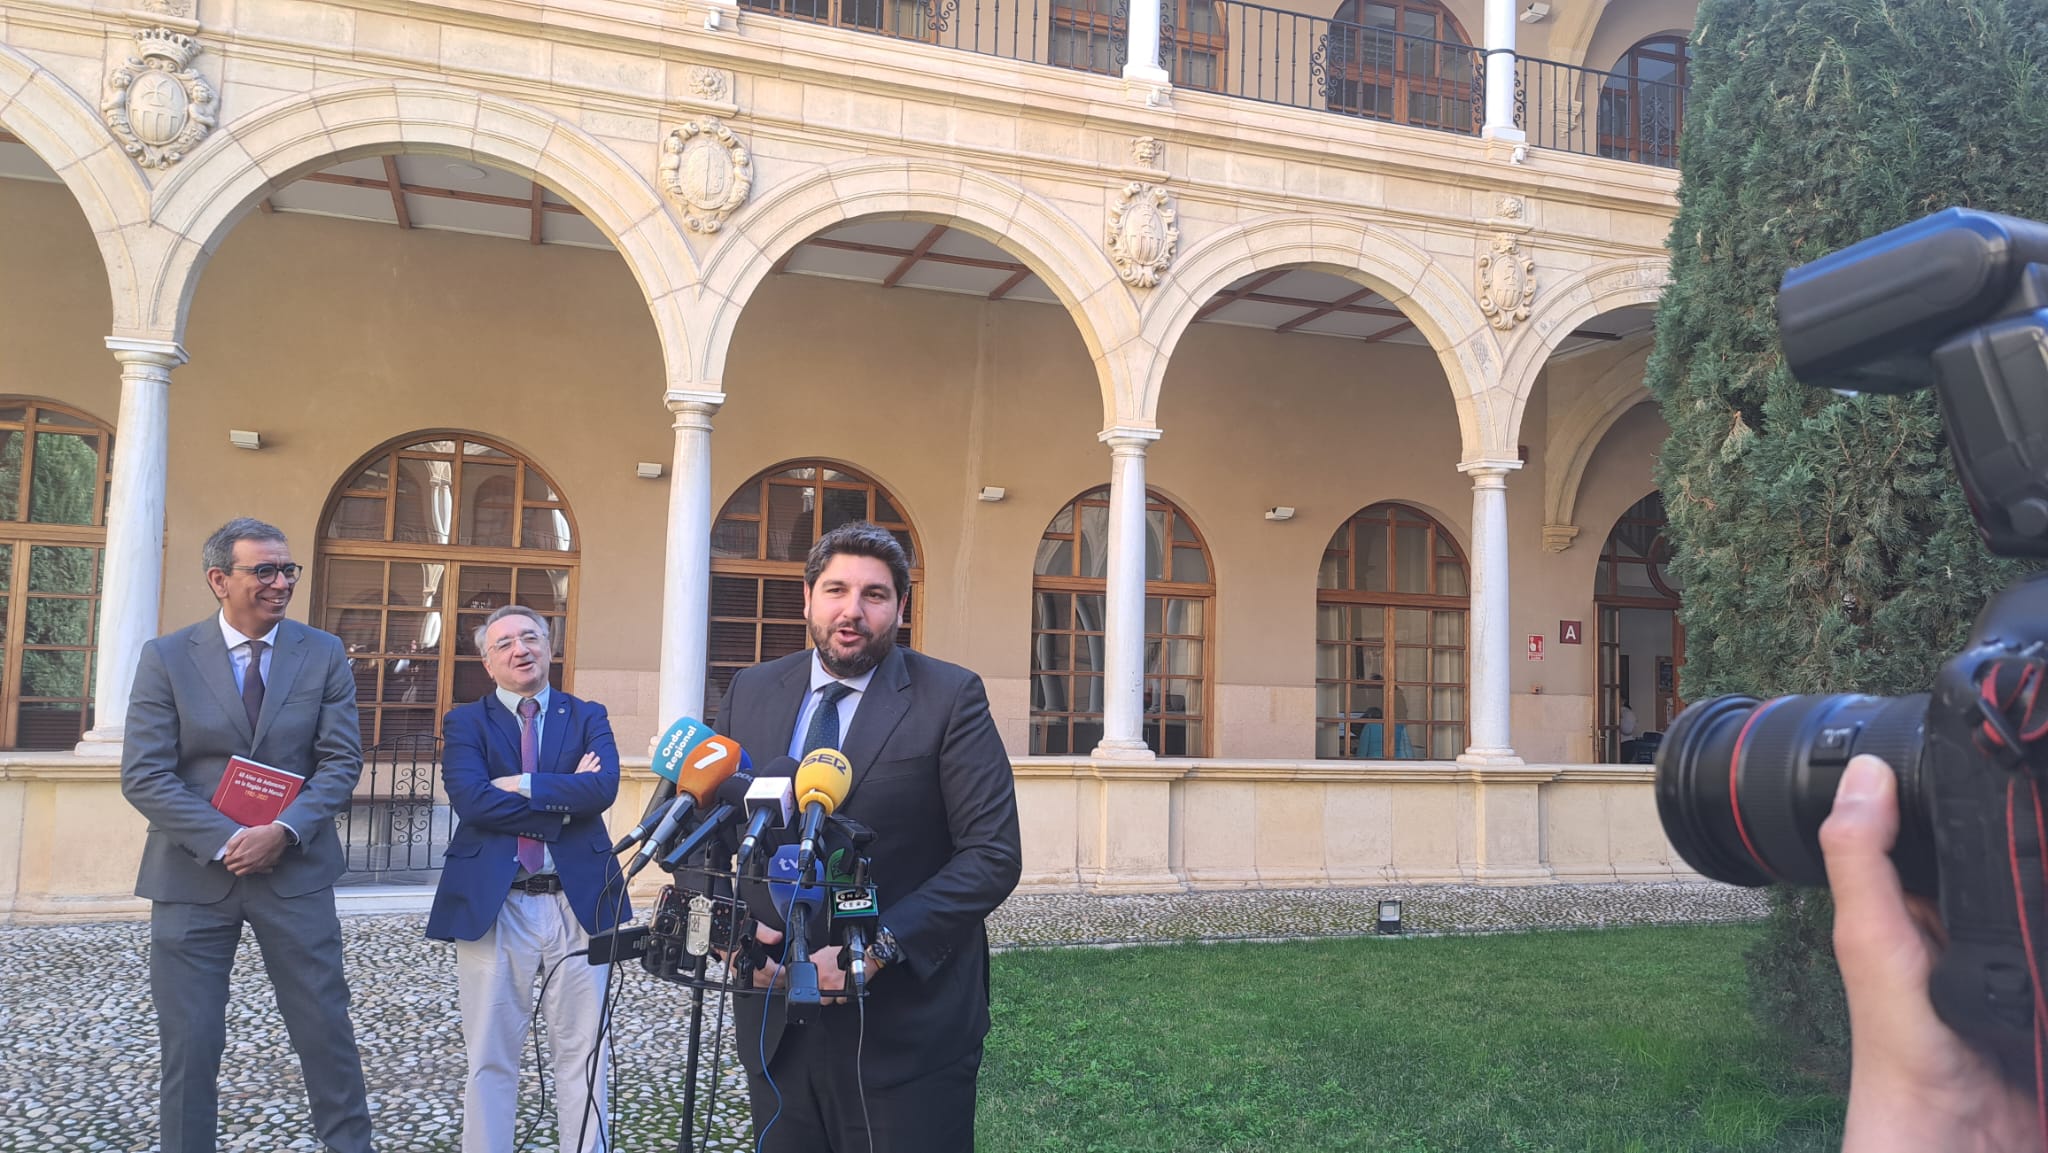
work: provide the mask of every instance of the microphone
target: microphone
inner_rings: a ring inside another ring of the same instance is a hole
[[[701,822],[662,862],[663,868],[674,871],[712,835],[745,811],[745,798],[758,778],[741,769],[717,786],[714,796],[718,807],[709,810]]]
[[[656,744],[651,767],[662,780],[650,798],[639,822],[627,835],[615,842],[611,851],[615,855],[624,852],[645,840],[658,825],[675,795],[680,760],[712,733],[710,728],[694,718],[684,716],[671,725]]]
[[[795,782],[797,800],[803,812],[797,868],[800,874],[809,873],[815,860],[815,844],[824,820],[843,802],[851,787],[851,764],[837,749],[818,749],[805,757],[798,767]]]
[[[718,786],[741,769],[745,756],[739,745],[729,737],[713,734],[701,741],[692,751],[687,763],[680,766],[677,779],[678,795],[659,825],[645,842],[631,864],[626,875],[629,879],[665,850],[675,837],[683,819],[697,806],[708,801]]]
[[[794,758],[780,756],[758,775],[743,798],[749,824],[738,848],[736,868],[743,870],[753,855],[763,833],[771,826],[778,829],[787,827],[793,809],[794,795],[792,778],[797,766]]]

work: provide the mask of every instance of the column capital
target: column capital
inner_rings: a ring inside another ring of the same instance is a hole
[[[170,370],[188,362],[188,355],[179,342],[169,340],[108,336],[105,340],[106,347],[114,353],[116,359],[124,364],[136,363],[155,365]]]
[[[1506,475],[1523,467],[1519,459],[1483,459],[1459,462],[1456,467],[1459,472],[1467,474],[1473,478],[1475,488],[1488,487],[1503,487]]]
[[[678,413],[692,408],[714,414],[726,400],[726,394],[720,389],[672,389],[665,390],[664,401],[670,411]]]
[[[1118,425],[1102,430],[1098,435],[1098,440],[1110,446],[1115,453],[1134,452],[1141,455],[1145,452],[1145,446],[1161,437],[1163,431],[1155,427],[1142,427]]]

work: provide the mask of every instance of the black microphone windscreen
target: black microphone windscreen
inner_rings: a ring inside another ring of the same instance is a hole
[[[784,755],[776,758],[771,761],[762,769],[756,773],[756,778],[777,777],[794,777],[798,766],[796,758]]]

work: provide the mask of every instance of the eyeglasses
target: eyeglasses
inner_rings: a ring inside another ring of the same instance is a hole
[[[278,576],[282,575],[288,585],[297,583],[304,571],[304,566],[297,563],[281,565],[267,563],[253,566],[243,566],[229,565],[227,571],[232,573],[237,571],[250,573],[262,584],[272,584]]]
[[[516,644],[522,647],[545,649],[547,645],[546,639],[537,632],[529,630],[515,635],[502,637],[489,646],[489,651],[494,654],[506,653]]]

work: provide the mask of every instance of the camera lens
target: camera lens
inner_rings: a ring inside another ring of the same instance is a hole
[[[1763,701],[1743,696],[1721,697],[1691,705],[1672,725],[1657,754],[1656,798],[1665,833],[1689,865],[1711,879],[1751,887],[1777,882],[1803,886],[1827,885],[1818,839],[1819,827],[1831,810],[1840,776],[1851,756],[1868,753],[1884,758],[1899,779],[1901,831],[1893,856],[1909,891],[1933,892],[1934,870],[1927,810],[1921,799],[1920,769],[1928,694],[1892,698],[1853,695],[1789,696]]]

